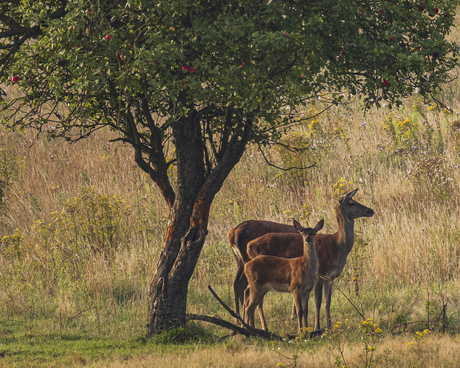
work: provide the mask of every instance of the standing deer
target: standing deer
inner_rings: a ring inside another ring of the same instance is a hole
[[[324,226],[324,220],[320,220],[314,228],[303,228],[298,222],[294,220],[294,227],[300,234],[303,241],[303,254],[296,258],[283,258],[267,255],[261,255],[249,261],[244,267],[244,272],[247,278],[249,286],[245,292],[245,322],[254,328],[254,313],[256,306],[263,304],[263,299],[266,293],[271,290],[279,292],[289,292],[293,293],[297,314],[299,334],[300,334],[302,327],[307,327],[307,306],[309,295],[311,291],[317,282],[318,265],[318,261],[315,244],[315,235]]]
[[[322,293],[324,288],[326,316],[326,327],[331,330],[330,303],[331,303],[332,281],[341,274],[346,263],[347,257],[354,245],[354,220],[361,217],[370,217],[374,215],[373,210],[359,203],[352,198],[357,193],[357,189],[341,196],[338,201],[335,207],[338,226],[338,231],[333,234],[320,234],[316,235],[315,240],[317,255],[319,264],[319,279],[315,287],[315,330],[320,330],[320,311],[322,300]],[[290,258],[301,256],[303,249],[302,237],[297,234],[267,234],[247,243],[247,252],[250,258],[255,258],[260,255],[267,255]],[[263,314],[262,303],[259,307],[259,314],[263,328],[268,329]]]
[[[244,273],[244,266],[250,259],[247,252],[247,246],[248,242],[268,233],[298,233],[294,226],[267,221],[257,220],[250,220],[240,224],[228,232],[228,239],[237,264],[237,272],[233,284],[234,293],[235,311],[239,315],[239,304],[244,304],[244,292],[248,284],[247,279]]]

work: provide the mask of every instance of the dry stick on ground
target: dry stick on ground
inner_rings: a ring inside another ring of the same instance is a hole
[[[268,331],[253,328],[246,324],[244,322],[239,315],[238,315],[232,310],[221,300],[210,286],[207,287],[213,295],[222,306],[229,312],[231,316],[235,318],[241,323],[243,327],[237,326],[229,322],[216,317],[202,315],[188,314],[187,316],[187,320],[199,320],[215,324],[241,334],[245,336],[255,336],[271,340],[280,340],[281,337],[272,333]]]
[[[364,321],[366,319],[364,315],[346,295],[337,285],[337,288],[339,291],[353,307],[361,317]],[[325,280],[329,279],[328,283],[333,281],[330,278],[319,275],[319,277]]]
[[[245,329],[245,328],[237,326],[229,322],[216,317],[208,316],[205,315],[187,314],[187,321],[194,320],[196,320],[208,322],[228,329],[245,336],[251,336],[252,334]]]

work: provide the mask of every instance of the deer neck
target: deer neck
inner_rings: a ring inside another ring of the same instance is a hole
[[[314,244],[310,245],[304,238],[304,252],[303,256],[302,261],[303,264],[306,269],[309,269],[315,273],[317,273],[318,264],[318,260],[316,252],[316,248]],[[315,268],[316,266],[316,270],[311,269],[312,267]]]
[[[336,212],[338,225],[337,242],[340,250],[342,254],[348,255],[352,248],[353,247],[355,234],[354,229],[354,219],[347,217],[340,211],[340,207],[336,207]]]

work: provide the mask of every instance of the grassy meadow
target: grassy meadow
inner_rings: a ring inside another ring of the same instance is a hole
[[[228,305],[233,306],[232,283],[236,267],[227,239],[227,231],[246,219],[265,219],[288,223],[294,218],[310,227],[323,217],[326,225],[322,232],[335,232],[337,227],[334,209],[338,196],[348,190],[359,188],[355,199],[375,210],[374,217],[356,220],[356,241],[343,274],[336,280],[332,302],[333,334],[314,339],[302,338],[293,341],[269,342],[233,337],[221,339],[230,333],[215,326],[197,323],[145,341],[148,284],[153,275],[168,217],[164,201],[150,179],[136,167],[130,147],[109,143],[113,133],[104,130],[75,145],[44,136],[36,137],[32,131],[1,131],[0,172],[1,195],[0,322],[0,366],[184,366],[269,366],[284,365],[317,367],[338,366],[437,366],[454,367],[460,360],[460,297],[459,293],[460,241],[459,185],[460,181],[460,90],[453,86],[442,98],[451,102],[452,111],[424,102],[417,96],[406,101],[404,107],[393,111],[383,108],[363,113],[359,102],[330,109],[315,119],[299,121],[299,125],[283,137],[283,143],[303,149],[296,154],[274,145],[263,150],[272,164],[283,167],[317,165],[311,169],[282,171],[267,165],[257,147],[251,147],[228,179],[213,204],[207,240],[190,285],[188,308],[190,313],[216,315],[232,321],[206,288],[210,284]],[[290,318],[291,299],[289,295],[271,294],[266,297],[265,309],[270,329],[279,334],[296,333],[296,322]],[[319,101],[304,112],[307,117],[324,107]],[[312,325],[314,305],[310,300],[310,321]]]
[[[134,154],[128,146],[108,142],[114,135],[104,130],[74,145],[28,131],[0,131],[0,366],[180,367],[343,366],[457,367],[460,361],[460,167],[460,89],[458,84],[449,84],[440,98],[453,110],[425,102],[417,95],[405,101],[402,108],[389,110],[385,107],[364,112],[359,101],[329,109],[315,119],[306,118],[325,107],[319,102],[307,107],[298,125],[283,137],[283,143],[301,149],[295,153],[275,145],[262,149],[269,162],[281,167],[316,165],[308,170],[281,171],[266,164],[258,147],[251,147],[231,174],[213,204],[209,226],[209,234],[189,287],[188,312],[217,316],[233,321],[206,289],[210,284],[228,305],[233,306],[232,284],[236,266],[227,239],[227,231],[246,219],[263,219],[289,223],[295,218],[305,227],[325,218],[324,234],[337,231],[334,206],[340,194],[359,187],[355,199],[376,211],[372,218],[356,219],[356,241],[343,273],[335,282],[331,311],[334,327],[332,333],[311,340],[306,335],[294,340],[271,342],[235,337],[222,338],[230,332],[211,325],[195,323],[146,341],[147,293],[167,225],[167,206],[152,181],[134,164]],[[297,323],[290,318],[292,296],[271,293],[265,298],[265,311],[270,330],[280,334],[295,334]],[[309,324],[313,323],[314,306],[311,300]]]

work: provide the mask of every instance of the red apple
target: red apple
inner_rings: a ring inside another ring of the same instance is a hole
[[[340,52],[341,55],[344,55],[345,53],[344,49],[343,51],[342,49]]]
[[[20,79],[19,76],[13,76],[12,78],[12,82],[15,83],[17,83],[19,80]]]
[[[111,38],[111,35],[107,35],[104,37],[108,40],[112,39]]]
[[[436,6],[435,5],[434,12],[436,14],[438,14],[439,10],[440,9]]]
[[[187,65],[185,65],[182,67],[182,71],[187,71],[189,69]]]
[[[190,73],[192,73],[196,72],[196,69],[192,67],[190,67],[189,70]]]
[[[303,78],[307,77],[305,75],[305,74],[302,73],[301,76]]]
[[[288,34],[290,33],[286,32],[285,31],[284,36],[288,37],[290,35]]]
[[[389,85],[389,81],[387,80],[383,80],[382,83],[384,87],[390,86]]]
[[[183,84],[183,86],[185,86],[189,84],[189,82],[188,81],[184,81]]]
[[[153,64],[156,65],[157,65],[157,61],[153,60]]]
[[[390,37],[389,40],[391,42],[395,39],[392,37]]]
[[[123,55],[120,55],[120,59],[123,60]]]

